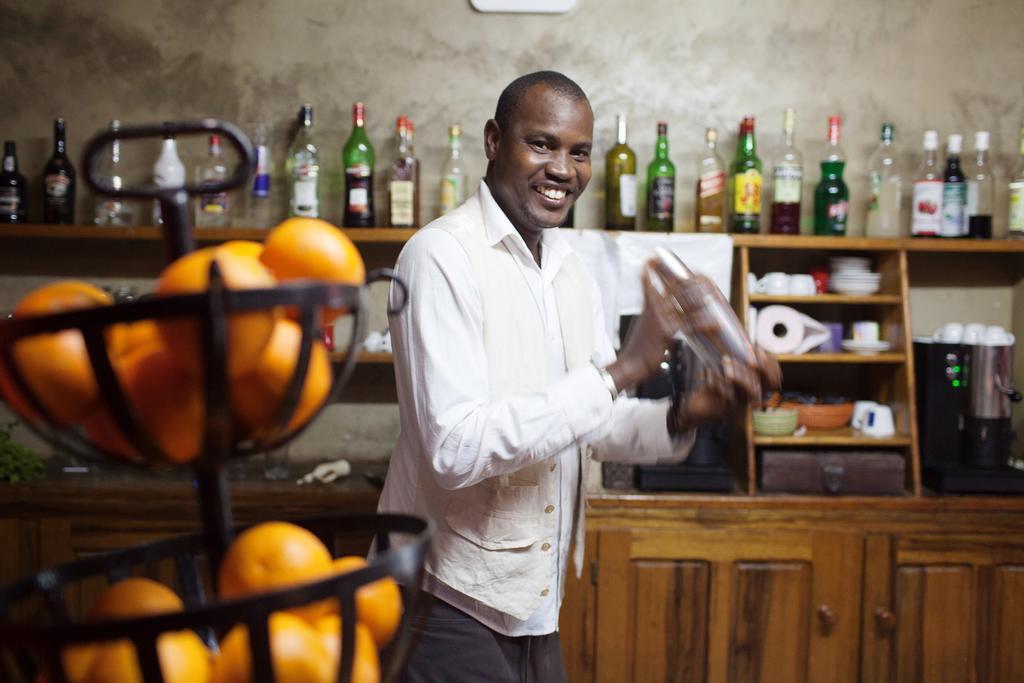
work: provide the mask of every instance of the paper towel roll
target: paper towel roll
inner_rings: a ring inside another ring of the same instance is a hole
[[[788,306],[772,305],[759,310],[757,317],[756,344],[772,354],[790,354],[796,351],[805,338],[805,326],[803,320],[804,316],[798,311]]]

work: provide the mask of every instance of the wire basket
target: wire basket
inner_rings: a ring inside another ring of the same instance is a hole
[[[289,443],[308,425],[288,427],[301,395],[324,308],[348,310],[354,318],[348,356],[335,367],[330,395],[317,412],[342,390],[353,372],[366,322],[367,287],[314,281],[284,283],[271,288],[236,290],[226,288],[215,260],[211,265],[207,292],[157,297],[117,305],[0,321],[0,357],[10,383],[36,415],[27,425],[57,449],[88,459],[123,458],[94,443],[78,428],[60,426],[29,386],[11,351],[17,341],[36,335],[76,329],[82,335],[102,401],[123,436],[135,451],[134,465],[147,467],[168,461],[126,397],[104,341],[111,326],[140,320],[187,319],[199,324],[203,353],[204,427],[201,452],[192,462],[203,533],[103,555],[42,572],[0,589],[0,647],[10,674],[25,675],[45,661],[55,683],[67,680],[59,663],[62,645],[127,638],[134,641],[145,683],[163,683],[154,643],[161,632],[191,628],[213,645],[219,629],[238,622],[248,624],[255,682],[271,683],[266,618],[271,612],[328,597],[338,598],[343,622],[339,681],[349,681],[355,618],[354,595],[356,587],[388,575],[404,584],[405,610],[397,641],[388,648],[385,681],[398,674],[410,648],[409,616],[418,609],[420,577],[432,529],[426,521],[401,515],[332,515],[302,522],[324,540],[339,532],[359,530],[374,534],[379,552],[366,569],[290,589],[225,603],[207,600],[197,567],[202,561],[214,578],[235,532],[223,468],[229,459],[253,455]],[[98,133],[86,146],[83,165],[87,182],[97,193],[116,197],[148,198],[160,201],[166,257],[170,262],[194,249],[188,209],[189,197],[201,193],[225,192],[246,182],[253,166],[250,142],[234,125],[212,119],[126,128]],[[272,424],[257,438],[241,437],[232,424],[227,364],[230,315],[284,306],[297,313],[302,339],[292,376]],[[97,171],[99,154],[113,140],[220,132],[236,150],[241,161],[227,180],[173,188],[111,186]],[[127,576],[130,565],[174,557],[187,608],[184,613],[95,623],[71,623],[62,595],[65,588],[93,576]],[[48,609],[44,623],[20,623],[10,609],[32,597],[42,598]],[[407,288],[388,268],[370,272],[366,283],[389,280],[402,293],[397,308],[404,306]],[[411,536],[412,541],[392,549],[387,536],[393,532]]]

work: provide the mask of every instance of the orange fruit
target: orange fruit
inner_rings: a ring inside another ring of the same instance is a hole
[[[288,522],[266,522],[252,527],[240,534],[230,546],[221,564],[218,577],[219,596],[230,599],[279,589],[328,577],[331,572],[331,554],[323,543],[310,531]],[[327,600],[290,610],[311,622],[328,611]]]
[[[312,279],[351,285],[360,285],[365,283],[366,274],[364,262],[356,246],[344,232],[333,225],[321,219],[294,217],[284,221],[272,230],[264,242],[264,249],[260,259],[280,281]],[[329,309],[324,312],[324,324],[329,323],[347,311],[343,309]]]
[[[234,414],[246,430],[255,434],[268,427],[277,414],[293,376],[301,346],[301,327],[293,321],[282,318],[276,322],[273,333],[253,369],[230,383],[231,403]],[[293,430],[307,423],[324,402],[330,392],[332,376],[330,359],[326,348],[319,339],[314,339],[306,374],[297,406],[287,425],[288,430]]]
[[[238,249],[209,247],[182,256],[164,269],[156,285],[156,294],[165,295],[205,292],[208,286],[210,264],[217,261],[226,288],[235,290],[273,287],[276,283],[274,276],[256,258],[240,254]],[[227,362],[229,375],[236,376],[252,368],[271,335],[275,321],[280,314],[275,308],[230,315],[227,328]],[[203,363],[201,326],[197,319],[161,318],[156,323],[167,346],[175,350],[175,357],[182,368],[196,375],[201,374]]]
[[[92,620],[109,619],[118,619],[137,616],[177,612],[184,610],[184,604],[174,591],[162,583],[143,577],[130,577],[117,582],[108,587],[92,606],[87,617]]]
[[[264,246],[259,242],[248,240],[231,240],[218,245],[218,249],[230,251],[242,256],[258,260],[262,254]]]
[[[358,622],[355,627],[355,653],[350,679],[351,683],[379,683],[381,677],[379,656],[372,637],[367,627]],[[341,657],[341,618],[336,615],[328,615],[317,620],[315,626],[321,635],[335,669],[340,665]]]
[[[276,612],[270,615],[268,623],[271,657],[275,683],[334,683],[337,679],[337,665],[333,664],[322,636],[313,626],[303,619],[284,612]],[[253,679],[253,668],[249,646],[248,629],[242,624],[231,629],[222,641],[220,655],[214,659],[211,682],[216,683],[250,683]]]
[[[125,356],[140,348],[164,343],[156,322],[150,319],[144,319],[125,324],[122,330],[118,355]]]
[[[28,387],[58,425],[66,425],[76,423],[92,410],[98,399],[99,389],[81,332],[71,329],[19,339],[12,347],[13,357]],[[83,281],[68,280],[51,283],[36,289],[23,298],[14,310],[15,317],[31,317],[112,304],[112,298],[105,292]],[[39,417],[16,388],[12,380],[2,371],[2,385],[7,402],[24,418],[35,422]],[[111,332],[108,336],[108,343],[115,343],[116,335]]]
[[[401,591],[393,578],[387,577],[361,586],[356,592],[356,608],[358,621],[367,627],[377,647],[382,648],[390,642],[398,627],[403,611]],[[367,566],[366,560],[358,556],[345,556],[336,559],[333,563],[333,569],[340,574],[360,569]],[[338,609],[336,601],[333,608]]]

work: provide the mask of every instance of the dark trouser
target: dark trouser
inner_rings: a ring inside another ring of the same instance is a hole
[[[558,632],[549,635],[510,637],[498,634],[463,612],[436,598],[425,596],[433,602],[427,617],[414,617],[413,628],[417,639],[404,674],[399,680],[403,683],[567,683]]]

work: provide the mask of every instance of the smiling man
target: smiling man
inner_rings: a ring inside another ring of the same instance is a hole
[[[420,636],[404,679],[412,683],[565,682],[558,634],[558,617],[572,542],[577,572],[582,558],[585,485],[591,457],[646,463],[679,461],[690,451],[693,426],[721,417],[728,405],[752,398],[757,389],[732,380],[700,388],[671,410],[668,401],[642,401],[619,394],[656,373],[679,323],[679,313],[647,285],[646,305],[617,359],[605,332],[599,289],[557,228],[590,181],[593,114],[584,92],[566,76],[545,70],[514,80],[499,97],[496,114],[484,127],[487,172],[476,193],[462,205],[419,231],[404,247],[395,269],[409,286],[409,305],[390,319],[401,427],[378,508],[431,518],[436,529],[424,587],[434,598],[429,615],[414,624]]]

